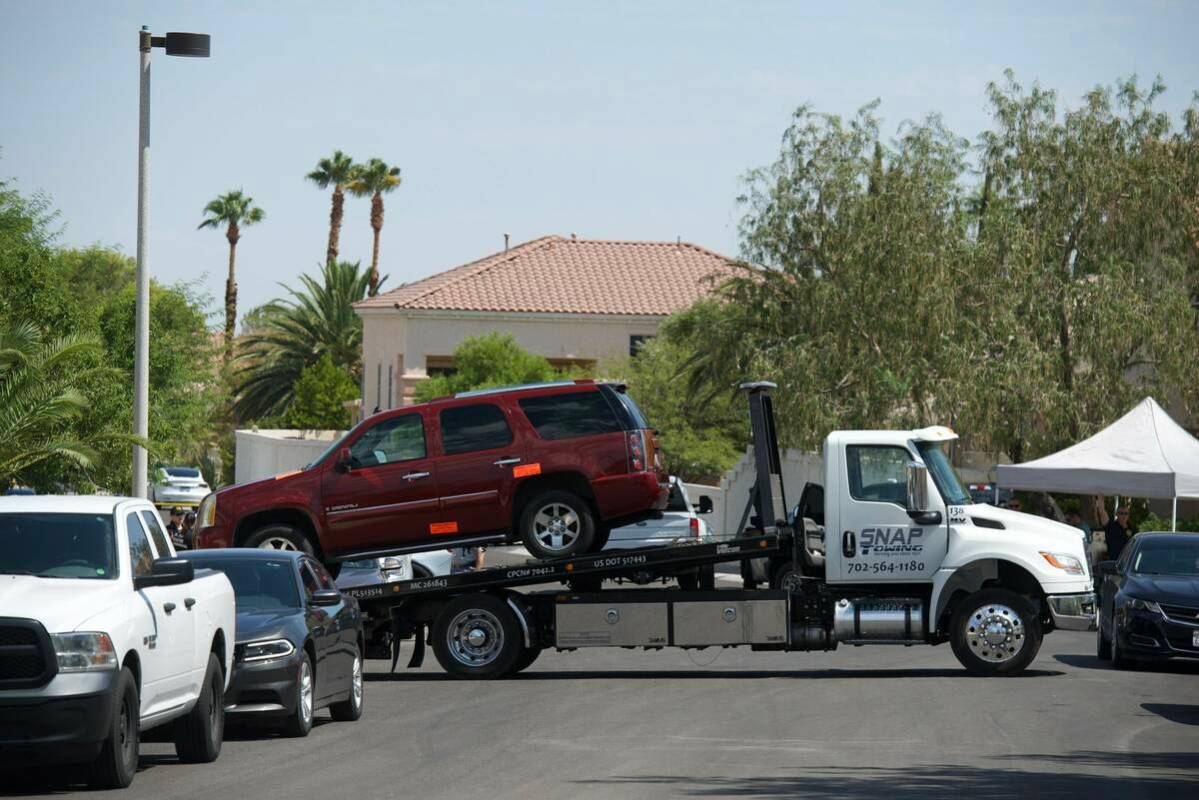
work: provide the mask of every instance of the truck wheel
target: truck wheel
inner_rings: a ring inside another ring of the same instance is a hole
[[[522,632],[511,608],[499,598],[486,594],[475,594],[458,597],[446,604],[434,621],[432,635],[433,650],[438,661],[446,672],[455,677],[491,679],[509,673],[517,662],[522,648]]]
[[[209,763],[216,760],[220,753],[223,740],[224,722],[224,680],[220,662],[214,653],[210,653],[200,696],[190,712],[175,723],[175,750],[181,762],[188,763]]]
[[[1023,671],[1036,656],[1042,641],[1042,633],[1037,612],[1024,597],[1009,590],[995,588],[981,590],[967,597],[960,603],[952,616],[950,638],[953,651],[961,664],[972,674],[986,676],[1011,675]]]
[[[284,722],[282,728],[284,735],[293,738],[302,738],[308,735],[313,726],[315,704],[314,673],[310,656],[305,652],[298,669],[297,680],[296,704],[291,714]]]
[[[548,559],[585,554],[591,550],[595,534],[595,522],[591,508],[586,502],[572,492],[560,490],[550,490],[534,496],[525,506],[520,516],[518,527],[520,539],[528,551],[536,558]]]
[[[1096,654],[1098,659],[1106,661],[1112,657],[1112,650],[1111,643],[1103,633],[1101,621],[1097,621],[1097,649]]]
[[[538,647],[524,647],[509,674],[515,674],[520,672],[532,665],[543,651]]]
[[[118,677],[108,735],[104,741],[101,751],[90,767],[88,782],[94,788],[108,789],[125,788],[132,783],[138,766],[140,706],[136,682],[131,671],[127,667],[122,669]]]
[[[245,541],[245,546],[250,548],[285,550],[290,551],[301,551],[310,555],[314,554],[314,547],[307,535],[300,529],[290,525],[282,524],[271,524],[255,530]]]
[[[351,675],[351,688],[349,697],[343,701],[331,704],[330,709],[332,717],[335,721],[352,722],[358,720],[362,715],[364,704],[363,662],[361,654],[355,645],[353,665]]]
[[[775,570],[772,576],[771,583],[771,588],[776,590],[781,589],[790,592],[794,592],[799,591],[802,579],[800,571],[796,569],[793,561],[786,561],[779,565]]]

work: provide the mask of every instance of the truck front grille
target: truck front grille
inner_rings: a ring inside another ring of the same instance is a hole
[[[48,682],[56,672],[57,662],[50,644],[49,638],[41,624],[34,620],[13,618],[0,618],[0,688],[33,688],[41,686]]]

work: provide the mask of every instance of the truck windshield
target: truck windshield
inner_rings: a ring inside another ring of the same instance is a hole
[[[115,579],[118,575],[113,517],[109,514],[51,513],[0,513],[0,574],[21,574],[48,578]]]
[[[944,443],[930,442],[918,442],[917,447],[946,505],[964,505],[971,504],[972,500],[969,494],[964,488],[962,482],[946,456],[942,448]]]

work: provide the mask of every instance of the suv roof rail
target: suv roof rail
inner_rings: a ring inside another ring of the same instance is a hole
[[[567,380],[511,385],[466,391],[453,394],[454,399],[476,397],[522,390],[594,384],[593,380]]]

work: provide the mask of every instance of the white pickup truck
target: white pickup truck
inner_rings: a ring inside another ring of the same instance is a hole
[[[232,588],[224,573],[194,569],[190,561],[177,559],[154,507],[145,500],[113,497],[39,496],[0,498],[0,765],[43,763],[90,763],[89,783],[110,788],[129,786],[137,769],[140,731],[170,723],[177,753],[184,762],[211,762],[220,754],[224,724],[223,696],[231,673],[235,635],[235,602]]]

